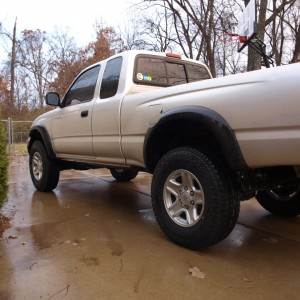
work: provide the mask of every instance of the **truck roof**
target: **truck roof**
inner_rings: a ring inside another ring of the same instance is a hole
[[[186,57],[179,54],[168,52],[159,52],[144,50],[126,50],[126,51],[118,53],[94,64],[95,65],[99,65],[97,64],[102,63],[117,57],[121,56],[125,58],[134,57],[138,55],[143,55],[167,57],[178,59],[183,61],[187,61],[201,65],[207,68],[207,66],[203,63],[199,61],[192,59]],[[92,65],[87,68],[89,68],[94,65]]]

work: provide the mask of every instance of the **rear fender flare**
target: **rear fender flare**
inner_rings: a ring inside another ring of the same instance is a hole
[[[149,129],[145,137],[144,150],[144,158],[146,166],[149,169],[151,159],[149,156],[148,148],[151,144],[155,135],[163,125],[165,125],[169,122],[179,121],[184,122],[184,120],[194,120],[206,127],[215,138],[222,150],[230,167],[235,170],[242,170],[248,168],[241,151],[234,132],[228,123],[220,114],[213,110],[203,107],[190,106],[188,107],[183,107],[174,109],[167,112],[162,116],[155,126]]]

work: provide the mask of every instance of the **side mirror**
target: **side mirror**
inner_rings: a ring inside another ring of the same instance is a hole
[[[58,93],[54,92],[50,92],[46,94],[46,103],[47,105],[56,106],[60,106],[60,97]]]

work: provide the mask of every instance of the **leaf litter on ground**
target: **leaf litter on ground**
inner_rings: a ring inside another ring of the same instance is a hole
[[[201,279],[205,279],[206,275],[206,274],[200,271],[198,267],[190,267],[189,270],[189,274],[193,277],[195,277]]]

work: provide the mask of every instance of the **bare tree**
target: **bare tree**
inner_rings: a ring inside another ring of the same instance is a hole
[[[36,107],[36,105],[35,101],[31,102],[28,100],[33,99],[37,100],[33,96],[34,91],[33,90],[29,80],[27,76],[25,75],[17,74],[17,79],[15,83],[15,111],[14,115],[19,114],[22,110],[25,107],[29,109],[32,109]]]
[[[124,42],[124,49],[128,50],[139,49],[148,49],[148,44],[144,38],[144,33],[145,33],[143,29],[140,25],[140,19],[134,15],[126,24],[123,24],[123,26],[118,28],[118,31]]]
[[[233,32],[233,27],[237,25],[237,19],[235,15],[236,10],[241,11],[241,7],[233,0],[222,1],[220,0],[204,0],[200,1],[192,0],[144,0],[142,5],[148,5],[148,22],[143,26],[151,30],[155,27],[156,38],[159,44],[167,35],[170,49],[180,49],[186,57],[200,60],[206,63],[210,69],[214,77],[216,74],[223,75],[240,70],[240,68],[235,64],[239,64],[239,59],[235,59],[237,46],[233,44],[229,46],[229,42],[226,46],[220,37],[224,32]],[[153,13],[153,6],[158,11],[165,12],[161,15],[165,20],[165,22],[157,22],[157,19],[152,16],[158,16],[158,13]],[[161,24],[169,24],[171,28],[166,36]],[[226,59],[229,54],[230,60]]]
[[[156,8],[155,11],[154,18],[145,18],[145,21],[143,23],[144,30],[143,35],[146,41],[147,47],[150,50],[158,51],[163,52],[168,51],[172,51],[171,43],[175,40],[175,34],[173,30],[174,21],[170,12],[167,8],[164,2],[160,10]]]
[[[242,62],[243,55],[237,52],[238,48],[238,36],[232,35],[237,33],[238,18],[237,13],[242,11],[242,7],[234,0],[228,0],[226,1],[217,1],[215,7],[214,13],[216,38],[215,47],[215,55],[217,75],[220,76],[225,76],[229,74],[233,74],[243,72],[245,71],[245,63]]]
[[[265,40],[265,35],[266,31],[270,30],[269,38],[271,38],[272,48],[272,55],[273,53],[278,64],[281,64],[282,53],[284,46],[284,36],[283,17],[287,14],[289,10],[296,1],[297,0],[284,0],[280,1],[272,0],[269,4],[267,0],[259,0],[258,3],[258,29],[257,36],[264,44]],[[248,71],[256,70],[261,68],[262,64],[261,56],[255,52],[252,48],[249,47],[248,54]],[[246,6],[250,0],[244,0]]]
[[[82,68],[81,57],[81,49],[78,48],[75,42],[73,37],[70,37],[67,30],[64,31],[60,29],[56,28],[54,32],[50,35],[47,41],[47,44],[49,48],[50,57],[49,58],[49,66],[51,69],[53,74],[53,78],[49,84],[49,88],[54,90],[63,95],[70,84],[75,77]]]
[[[17,19],[16,19],[14,24],[12,40],[12,44],[11,63],[11,80],[10,99],[10,105],[13,109],[14,105],[14,95],[15,87],[14,89],[15,77],[15,73],[16,55],[16,31]]]
[[[17,42],[16,37],[17,17],[15,20],[12,36],[8,31],[3,30],[2,26],[2,22],[0,25],[0,34],[3,35],[11,41],[11,51],[10,56],[11,60],[10,61],[10,98],[8,103],[9,107],[13,110],[14,106],[14,95],[15,87],[14,89],[15,79],[15,75],[16,55],[16,44]]]
[[[182,50],[185,56],[190,58],[201,59],[207,63],[213,75],[216,75],[214,53],[214,22],[213,13],[215,0],[201,1],[199,6],[199,1],[191,0],[144,0],[145,5],[160,7],[160,9],[165,11],[165,18],[167,25],[170,21],[173,26],[172,31],[168,36],[173,38],[168,40],[174,44]],[[160,39],[165,38],[161,33],[165,31],[160,31],[156,30]],[[153,24],[157,24],[152,17],[152,22],[148,21],[148,25],[150,24],[153,29]]]
[[[173,26],[176,37],[170,45],[174,44],[182,50],[185,56],[196,59],[200,59],[208,65],[213,75],[220,74],[225,75],[229,73],[243,71],[243,67],[240,63],[240,56],[234,53],[236,46],[228,48],[229,44],[220,43],[219,33],[230,32],[233,27],[237,25],[237,16],[243,9],[236,0],[227,0],[223,1],[217,0],[145,0],[142,2],[150,7],[156,6],[161,9],[166,8],[171,12],[168,15],[168,20]],[[256,41],[260,40],[262,44],[267,40],[266,44],[274,56],[277,65],[282,64],[286,59],[288,45],[295,44],[292,61],[296,61],[299,54],[299,11],[292,18],[291,12],[295,12],[292,6],[300,0],[257,0],[258,29]],[[260,69],[262,64],[262,57],[255,50],[249,47],[248,54],[248,71],[253,70]],[[161,27],[160,23],[151,16],[145,24],[148,28]],[[157,40],[161,40],[162,36],[161,31],[156,29],[157,36]],[[291,39],[287,39],[287,29],[290,25],[290,33]],[[245,5],[249,4],[249,0],[244,0]]]
[[[19,69],[20,75],[27,76],[35,90],[37,95],[38,103],[39,108],[43,108],[44,102],[44,95],[51,77],[51,70],[47,53],[46,44],[46,40],[47,38],[46,33],[38,29],[34,31],[30,30],[26,30],[22,31],[22,38],[18,45],[17,58],[17,62],[20,67]]]
[[[132,11],[129,23],[118,29],[125,44],[125,49],[142,49],[146,50],[164,52],[168,51],[172,52],[176,38],[176,35],[174,31],[174,24],[172,14],[163,1],[160,3],[156,3],[144,2],[139,4],[137,10],[136,4],[134,7],[135,11]]]
[[[295,5],[291,6],[289,12],[283,21],[284,21],[288,29],[290,30],[291,34],[291,40],[288,42],[293,45],[292,52],[292,57],[289,61],[290,63],[294,63],[298,61],[299,61],[300,57],[300,0],[296,0]]]

